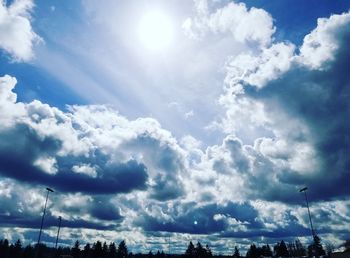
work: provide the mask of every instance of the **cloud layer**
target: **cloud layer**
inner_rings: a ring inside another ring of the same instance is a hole
[[[222,93],[219,102],[227,113],[208,127],[219,130],[225,137],[215,145],[207,145],[189,134],[178,140],[154,118],[127,119],[108,105],[69,106],[61,110],[37,100],[26,103],[19,101],[15,92],[16,78],[6,75],[0,78],[0,206],[5,208],[0,214],[1,234],[10,238],[19,236],[11,233],[11,227],[16,227],[23,238],[34,234],[27,229],[38,228],[45,187],[52,187],[56,191],[50,195],[49,210],[45,225],[48,238],[54,236],[58,216],[62,216],[64,223],[63,239],[78,237],[86,242],[101,238],[112,241],[123,238],[136,248],[150,248],[146,241],[152,241],[165,248],[164,236],[170,235],[185,247],[187,241],[193,237],[209,240],[221,250],[230,250],[235,242],[245,246],[248,239],[272,243],[283,238],[287,241],[300,236],[304,242],[309,234],[307,214],[298,188],[308,185],[316,230],[325,238],[338,243],[349,235],[343,230],[350,224],[349,193],[347,183],[350,179],[349,136],[350,125],[346,118],[350,116],[350,78],[347,71],[350,55],[347,45],[350,35],[350,13],[319,19],[317,27],[306,36],[301,47],[289,42],[277,42],[273,37],[276,30],[271,15],[262,9],[248,8],[242,3],[219,4],[195,1],[195,16],[186,20],[184,24],[185,33],[199,42],[209,35],[228,35],[236,42],[247,45],[244,52],[227,58],[225,68],[226,74]],[[33,6],[31,2],[17,1],[10,6],[0,5],[0,27],[11,18],[11,24],[27,24],[23,45],[18,49],[14,43],[10,48],[0,40],[0,46],[17,61],[26,61],[33,57],[32,44],[37,37],[30,27],[29,12]]]

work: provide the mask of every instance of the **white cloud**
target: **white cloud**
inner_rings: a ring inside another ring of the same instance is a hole
[[[230,33],[237,42],[246,43],[252,42],[257,44],[260,46],[266,46],[270,44],[275,30],[271,15],[262,9],[252,8],[248,10],[244,3],[230,3],[223,7],[216,9],[214,13],[209,13],[206,1],[196,1],[197,16],[193,18],[187,18],[183,24],[183,27],[188,36],[195,38],[202,38],[207,32],[218,33]]]
[[[76,173],[82,173],[92,177],[97,177],[96,168],[92,167],[88,164],[81,164],[79,165],[75,165],[72,167],[72,171]]]
[[[344,32],[348,31],[350,20],[350,12],[339,15],[332,15],[328,18],[319,18],[317,21],[317,26],[310,34],[306,35],[304,39],[303,44],[300,49],[300,55],[298,59],[299,62],[313,69],[321,69],[325,68],[324,63],[334,60],[335,56],[334,55],[336,51],[339,48],[340,40],[347,40],[343,38]]]
[[[295,48],[293,44],[287,43],[277,43],[268,48],[264,48],[261,53],[257,56],[250,54],[243,54],[239,55],[228,62],[226,67],[227,73],[225,80],[226,85],[233,87],[238,83],[242,82],[256,86],[259,88],[263,87],[268,82],[277,78],[290,69],[291,64]]]
[[[33,31],[31,24],[31,15],[30,13],[34,6],[33,2],[30,0],[18,0],[13,2],[10,6],[6,6],[4,1],[1,1],[0,6],[0,48],[9,53],[14,61],[30,61],[34,57],[33,48],[35,43],[41,40],[39,36]]]
[[[35,166],[39,167],[43,171],[49,174],[56,174],[58,170],[56,166],[56,159],[51,157],[41,157],[35,161],[34,164]]]

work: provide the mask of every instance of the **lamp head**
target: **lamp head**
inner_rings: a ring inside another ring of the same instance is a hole
[[[305,187],[301,189],[300,188],[299,192],[303,192],[307,190],[309,188]]]
[[[45,189],[50,192],[54,192],[52,189],[48,188]]]

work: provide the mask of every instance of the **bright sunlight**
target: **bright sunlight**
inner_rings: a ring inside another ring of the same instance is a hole
[[[173,26],[170,17],[163,13],[159,11],[153,11],[145,14],[141,19],[138,28],[138,32],[139,38],[143,46],[151,50],[162,50],[170,46],[173,39]]]

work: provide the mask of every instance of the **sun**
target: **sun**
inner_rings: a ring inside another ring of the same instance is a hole
[[[139,39],[142,45],[147,48],[151,50],[162,50],[167,48],[171,45],[173,38],[173,25],[171,20],[169,16],[167,16],[164,12],[158,11],[152,11],[147,13],[146,13],[141,17],[138,28],[138,33]]]

